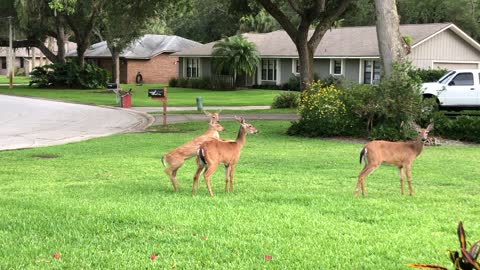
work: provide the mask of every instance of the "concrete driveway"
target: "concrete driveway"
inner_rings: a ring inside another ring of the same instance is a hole
[[[92,106],[51,101],[49,100],[0,95],[0,150],[28,148],[61,144],[110,135],[118,133],[140,131],[153,122],[153,117],[136,111],[116,108]]]

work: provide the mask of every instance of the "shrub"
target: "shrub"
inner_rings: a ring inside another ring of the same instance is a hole
[[[179,87],[185,88],[188,87],[188,79],[186,78],[181,77],[183,78],[178,78],[177,85]]]
[[[409,71],[409,75],[412,77],[417,77],[422,83],[427,82],[435,82],[437,81],[444,75],[448,72],[446,69],[413,69]]]
[[[300,96],[299,92],[298,92],[288,91],[290,92],[286,92],[282,93],[274,98],[271,108],[298,108],[300,101]]]
[[[282,87],[282,89],[292,91],[300,91],[300,77],[298,76],[291,76],[287,82]]]
[[[345,104],[341,98],[344,93],[333,85],[326,86],[320,82],[313,82],[302,94],[299,110],[302,117],[300,121],[293,123],[288,132],[290,134],[300,134],[306,136],[333,136],[343,134],[345,130],[348,126],[346,114],[347,114]]]
[[[88,63],[85,63],[83,70],[75,61],[69,61],[63,64],[59,63],[51,64],[40,67],[36,67],[31,73],[31,79],[30,84],[41,88],[46,87],[58,87],[81,88],[95,88],[104,87],[109,80],[108,72],[103,69]]]
[[[169,84],[169,87],[177,87],[178,83],[178,79],[174,77],[170,78],[169,82],[168,86]]]

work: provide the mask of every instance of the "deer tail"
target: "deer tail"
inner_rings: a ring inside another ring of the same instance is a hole
[[[166,155],[162,156],[161,161],[164,167],[166,167],[165,162],[165,156]]]
[[[199,158],[201,163],[204,165],[206,164],[204,149],[203,148],[199,148],[197,152],[197,154]]]
[[[362,160],[365,160],[366,163],[365,157],[366,158],[367,149],[365,147],[363,148],[362,149],[360,153],[360,160],[359,158],[360,165],[362,162]]]

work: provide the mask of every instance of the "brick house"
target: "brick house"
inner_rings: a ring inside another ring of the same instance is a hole
[[[135,41],[120,54],[120,83],[135,83],[136,78],[138,71],[142,76],[144,83],[168,83],[169,79],[178,76],[178,58],[169,56],[173,53],[192,48],[201,45],[200,43],[176,36],[158,35],[147,34]],[[92,45],[85,53],[85,60],[95,64],[111,72],[113,71],[113,63],[110,52],[105,41]],[[77,55],[76,51],[67,56],[72,57]]]

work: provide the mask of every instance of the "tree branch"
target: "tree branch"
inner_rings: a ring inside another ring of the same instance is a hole
[[[279,9],[275,4],[273,4],[271,0],[257,0],[265,9],[266,10],[272,15],[292,39],[292,40],[296,40],[297,38],[297,32],[295,27],[286,14]]]
[[[52,52],[48,49],[42,41],[38,40],[32,40],[28,39],[26,40],[20,40],[12,41],[12,47],[15,48],[25,48],[34,47],[39,49],[50,61],[54,63],[58,62],[58,57]],[[0,47],[8,47],[9,45],[9,40],[7,39],[0,39]]]
[[[301,16],[305,15],[303,14],[303,10],[300,9],[298,5],[298,2],[295,0],[288,0],[288,2],[293,10]]]
[[[327,11],[325,9],[324,14],[326,14],[327,15],[319,19],[321,20],[321,21],[315,29],[314,33],[313,34],[308,42],[308,45],[314,48],[316,48],[321,40],[328,29],[330,29],[334,21],[340,16],[344,13],[351,1],[352,0],[341,0],[341,1],[337,8],[333,10]]]

